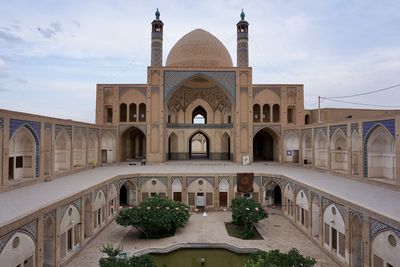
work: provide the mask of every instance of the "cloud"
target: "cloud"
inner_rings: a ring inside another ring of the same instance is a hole
[[[22,78],[18,78],[15,80],[19,83],[23,84],[27,84],[28,82],[28,80]]]
[[[71,21],[76,25],[77,28],[80,28],[81,25],[79,21],[75,20]]]
[[[40,28],[39,26],[38,30],[42,35],[44,37],[49,39],[56,35],[58,33],[62,31],[61,24],[60,22],[53,22],[49,24],[49,27],[45,28]]]
[[[9,31],[6,30],[4,30],[8,28],[3,27],[3,30],[0,30],[0,39],[6,42],[11,43],[21,43],[24,41],[20,37],[15,35]]]

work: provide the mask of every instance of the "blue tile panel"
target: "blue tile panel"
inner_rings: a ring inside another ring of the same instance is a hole
[[[364,164],[364,177],[368,177],[368,146],[367,148],[369,138],[370,136],[373,132],[378,126],[381,126],[387,129],[394,138],[396,139],[395,119],[390,119],[388,120],[373,121],[363,122],[362,126],[363,132],[363,136],[364,158],[363,157]]]
[[[21,127],[25,127],[33,136],[35,140],[36,145],[35,146],[35,171],[36,177],[40,177],[40,134],[41,124],[40,122],[23,120],[15,119],[10,119],[9,126],[9,139],[12,139],[11,138],[16,131]]]
[[[373,218],[370,218],[370,238],[371,242],[379,233],[386,231],[393,231],[400,239],[400,229],[397,229],[390,226]]]
[[[226,90],[229,96],[234,100],[236,96],[236,71],[164,71],[164,100],[171,96],[174,91],[187,80],[197,76],[201,76],[212,79],[214,81],[219,85]]]

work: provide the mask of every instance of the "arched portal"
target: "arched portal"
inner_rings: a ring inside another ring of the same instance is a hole
[[[168,160],[175,160],[179,159],[178,148],[178,137],[175,133],[171,133],[169,137],[168,144]]]
[[[182,200],[182,184],[180,180],[181,179],[176,178],[173,182],[172,184],[173,200],[181,202]]]
[[[121,161],[131,161],[146,158],[146,138],[144,134],[141,130],[136,127],[132,126],[123,133],[121,137]]]
[[[36,154],[35,150],[36,144],[35,139],[31,132],[29,131],[25,127],[21,127],[15,132],[11,138],[9,145],[9,179],[14,179],[16,180],[24,178],[34,178],[35,176]]]
[[[351,252],[351,266],[354,267],[361,267],[362,265],[362,261],[363,257],[362,252],[362,232],[363,226],[358,216],[354,216],[351,221],[350,226],[350,242],[351,248],[350,246]]]
[[[114,161],[115,161],[115,155],[116,141],[114,135],[113,135],[110,133],[106,133],[102,136],[101,143],[101,162],[104,163],[110,163]]]
[[[278,161],[278,154],[277,156],[278,148],[278,138],[276,134],[271,130],[269,128],[265,128],[257,132],[253,138],[253,160],[256,161]]]
[[[315,237],[319,237],[320,227],[320,205],[317,197],[313,197],[315,198],[312,201],[312,223],[311,221],[312,227],[312,236]]]
[[[119,202],[120,206],[124,206],[128,205],[128,190],[125,184],[123,184],[120,189],[119,200]]]
[[[193,110],[192,115],[192,123],[195,124],[207,124],[207,113],[205,109],[202,106],[198,106]]]
[[[230,142],[230,138],[228,134],[226,133],[225,132],[222,136],[221,141],[221,159],[224,160],[230,160],[231,158]]]
[[[189,158],[192,159],[208,159],[209,157],[209,139],[204,133],[200,132],[195,132],[189,140]]]
[[[271,182],[266,184],[265,188],[264,201],[264,205],[266,206],[270,206],[281,207],[282,203],[282,194],[281,187],[277,184],[275,182]]]
[[[55,226],[53,218],[49,215],[44,225],[43,252],[44,261],[43,264],[44,267],[51,267],[55,266]]]
[[[293,134],[286,134],[284,138],[284,144],[285,148],[284,153],[285,161],[288,162],[295,163],[299,163],[299,138],[297,135]]]

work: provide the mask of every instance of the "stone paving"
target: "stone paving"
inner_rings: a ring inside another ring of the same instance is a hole
[[[98,261],[102,254],[100,251],[102,244],[111,243],[117,246],[122,246],[123,250],[129,253],[137,252],[146,248],[162,248],[181,243],[221,243],[230,244],[242,248],[256,248],[264,250],[279,249],[282,251],[287,251],[294,247],[298,249],[301,254],[313,257],[317,260],[316,266],[327,267],[339,266],[333,261],[326,254],[290,223],[287,219],[280,215],[271,215],[259,223],[257,227],[264,240],[242,240],[231,237],[227,234],[224,223],[231,221],[231,212],[210,212],[207,217],[203,217],[202,214],[196,213],[192,215],[186,227],[178,231],[173,237],[156,240],[144,240],[138,239],[138,232],[133,228],[125,228],[113,222],[102,232],[87,245],[66,267],[98,267]]]
[[[387,217],[396,221],[400,221],[400,205],[392,205],[400,200],[400,192],[359,181],[353,180],[336,175],[305,168],[285,165],[260,163],[244,166],[227,162],[217,162],[210,165],[210,161],[196,162],[176,162],[165,164],[138,166],[111,166],[92,169],[58,178],[48,182],[36,184],[6,192],[0,193],[0,227],[4,226],[57,202],[79,193],[88,188],[109,180],[118,175],[127,175],[131,174],[138,175],[182,174],[201,175],[231,174],[239,172],[252,172],[264,175],[284,175],[307,186],[315,188],[366,209]]]

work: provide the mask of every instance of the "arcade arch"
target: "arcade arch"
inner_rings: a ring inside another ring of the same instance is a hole
[[[253,138],[253,161],[278,161],[279,159],[278,152],[279,154],[279,138],[277,134],[267,126],[256,133]]]
[[[348,168],[348,158],[347,143],[347,139],[346,134],[340,129],[336,129],[331,138],[331,142],[330,146],[331,150],[331,169],[337,171],[343,172],[347,172]]]
[[[276,206],[280,207],[282,204],[282,191],[280,186],[274,182],[270,182],[266,184],[264,190],[264,205],[267,206]]]
[[[284,146],[285,148],[284,153],[285,161],[288,162],[295,163],[299,163],[299,137],[296,135],[292,133],[285,135],[284,140]]]
[[[67,255],[71,254],[79,245],[80,241],[80,215],[78,209],[73,205],[69,205],[64,214],[61,221],[60,230],[60,246],[61,258],[63,258]]]
[[[172,188],[173,200],[176,201],[182,202],[182,183],[180,179],[176,178],[175,179],[172,184]]]
[[[293,217],[294,215],[294,193],[291,185],[289,184],[287,184],[284,191],[284,209],[285,211],[288,215]]]
[[[373,264],[372,267],[376,267],[387,266],[389,267],[400,266],[400,237],[392,231],[387,230],[378,234],[372,241],[372,260]]]
[[[97,165],[98,161],[98,140],[97,135],[93,133],[93,134],[90,135],[89,140],[89,148],[88,153],[89,151],[88,157],[89,163],[93,166]]]
[[[132,126],[126,130],[121,136],[121,161],[131,161],[146,158],[146,136],[139,128]]]
[[[189,138],[189,159],[209,159],[210,153],[210,142],[208,136],[204,133],[200,131],[193,133],[193,135]]]
[[[71,168],[71,140],[70,136],[66,130],[62,129],[58,134],[55,140],[56,145],[55,148],[55,159],[54,166],[55,172],[60,172],[68,170],[72,169]]]
[[[296,218],[297,220],[303,227],[308,228],[309,226],[308,216],[309,212],[309,204],[307,196],[304,191],[305,190],[299,190],[296,197]]]
[[[380,178],[395,179],[395,162],[394,143],[394,139],[387,129],[382,126],[379,126],[374,129],[368,134],[367,144],[368,166],[368,177],[373,178]]]
[[[326,134],[323,130],[318,130],[318,131],[315,137],[315,166],[321,168],[327,168],[328,158],[328,138]]]
[[[5,245],[0,255],[0,266],[18,266],[31,267],[35,267],[35,252],[36,248],[34,240],[27,234],[22,232],[16,231],[18,232],[14,233]]]
[[[74,162],[73,166],[76,167],[85,167],[86,165],[86,138],[84,134],[80,129],[75,135],[74,138],[74,154],[73,156]]]
[[[324,227],[323,231],[324,233],[324,246],[330,250],[335,254],[343,261],[345,261],[346,254],[345,241],[345,237],[346,229],[345,225],[344,220],[338,208],[335,204],[331,204],[325,208],[323,217]]]
[[[43,266],[46,267],[51,267],[55,266],[55,223],[52,216],[48,216],[45,222],[44,227],[43,248],[43,255],[44,259]]]
[[[25,178],[35,178],[36,156],[36,142],[34,137],[32,133],[25,127],[20,127],[12,136],[9,143],[9,179],[14,180],[19,180]]]
[[[110,133],[106,133],[102,136],[101,143],[101,162],[104,163],[110,163],[115,161],[116,160],[115,157],[116,141],[114,135],[113,135]]]

